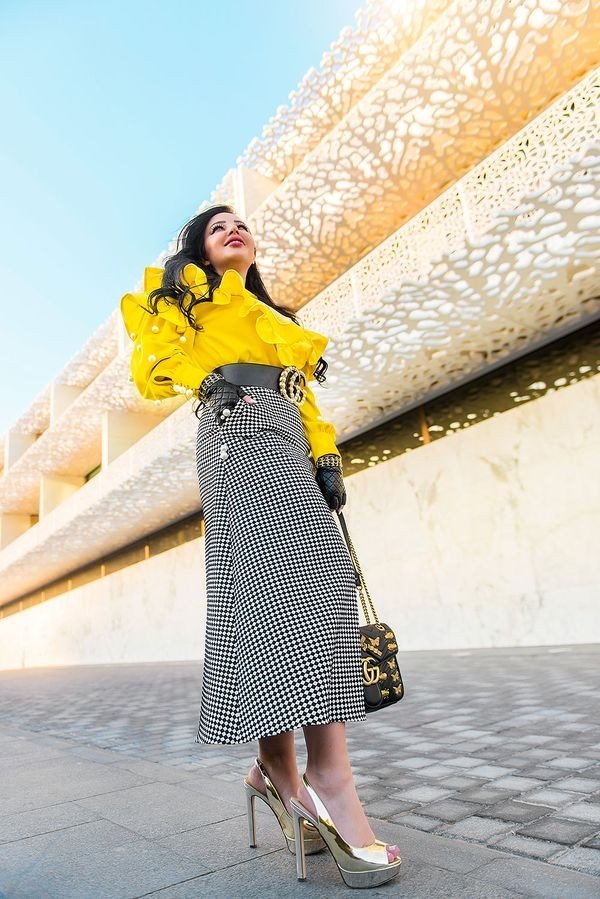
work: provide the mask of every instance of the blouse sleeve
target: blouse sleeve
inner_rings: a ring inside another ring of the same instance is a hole
[[[123,295],[120,304],[120,310],[128,335],[133,342],[130,369],[134,383],[143,398],[154,400],[172,397],[189,389],[196,390],[208,372],[190,359],[184,347],[191,338],[189,325],[175,314],[169,314],[168,318],[160,313],[154,315],[143,308],[147,300],[146,294],[129,294]],[[177,312],[172,308],[171,313]]]
[[[328,453],[332,453],[342,457],[336,445],[336,433],[334,425],[324,420],[321,414],[313,391],[307,382],[303,387],[306,397],[299,409],[315,463],[319,456]]]

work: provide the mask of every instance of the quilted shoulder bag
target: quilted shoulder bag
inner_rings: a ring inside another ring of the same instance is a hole
[[[393,704],[402,699],[404,695],[404,686],[396,655],[398,648],[396,637],[391,627],[379,620],[374,604],[368,589],[342,512],[338,510],[338,516],[347,545],[355,568],[357,590],[366,623],[360,627],[361,660],[366,712],[372,712]]]

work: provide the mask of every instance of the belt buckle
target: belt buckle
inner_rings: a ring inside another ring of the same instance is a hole
[[[303,388],[306,383],[306,376],[300,369],[292,365],[288,365],[282,370],[279,376],[278,384],[280,393],[294,405],[301,406],[305,399],[305,392]]]

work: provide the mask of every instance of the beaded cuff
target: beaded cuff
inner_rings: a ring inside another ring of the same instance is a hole
[[[224,377],[221,373],[212,371],[203,380],[198,390],[198,396],[202,404],[206,402],[206,394],[214,384],[220,380],[224,380]]]
[[[178,383],[173,383],[172,388],[174,392],[183,395],[188,399],[190,399],[198,395],[198,389],[194,389]]]
[[[342,471],[342,461],[340,456],[332,453],[322,454],[317,460],[317,467],[320,468],[324,467],[329,468],[336,468]]]

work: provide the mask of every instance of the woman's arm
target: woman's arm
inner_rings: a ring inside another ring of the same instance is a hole
[[[341,454],[336,445],[336,434],[335,427],[330,423],[324,420],[321,414],[313,391],[307,382],[303,387],[306,395],[306,399],[299,408],[312,454],[315,461],[322,455],[331,453],[341,457]]]
[[[144,309],[142,304],[148,299],[145,294],[136,299],[135,294],[127,294],[121,299],[120,310],[128,335],[133,342],[130,369],[134,383],[143,398],[154,400],[166,398],[184,393],[186,389],[196,391],[208,372],[191,361],[183,346],[191,339],[190,328],[167,319],[160,315],[153,315]]]

